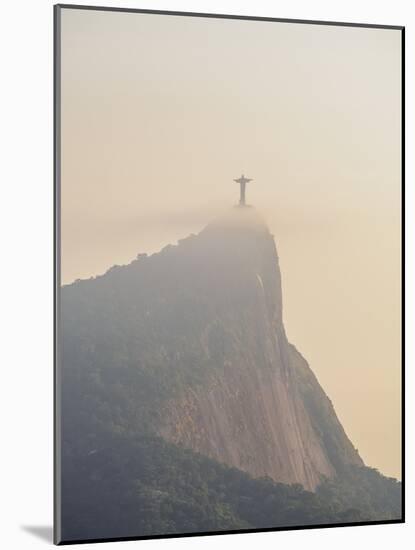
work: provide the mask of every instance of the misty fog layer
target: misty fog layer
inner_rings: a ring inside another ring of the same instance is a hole
[[[302,351],[335,405],[341,421],[364,460],[389,475],[400,476],[400,252],[400,35],[399,31],[339,27],[69,10],[62,15],[62,283],[105,272],[111,265],[128,263],[140,252],[153,252],[204,227],[214,216],[238,201],[238,185],[232,180],[242,173],[255,180],[247,185],[247,201],[264,214],[278,244],[284,301],[284,320],[288,336]]]

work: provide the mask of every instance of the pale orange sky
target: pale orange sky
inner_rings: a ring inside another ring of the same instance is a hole
[[[283,279],[284,318],[288,336],[309,362],[334,405],[346,431],[368,465],[379,468],[385,474],[400,477],[400,333],[401,329],[400,214],[401,135],[400,30],[372,29],[62,9],[62,282],[104,273],[111,265],[128,263],[140,252],[151,252],[203,228],[212,218],[237,202],[237,184],[231,181],[242,173],[256,180],[248,185],[247,200],[264,215],[276,240]]]

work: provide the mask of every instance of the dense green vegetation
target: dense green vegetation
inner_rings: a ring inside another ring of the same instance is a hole
[[[342,474],[331,480],[325,480],[317,489],[317,494],[324,502],[328,502],[335,509],[343,509],[348,508],[361,511],[364,518],[369,521],[378,520],[387,520],[400,519],[401,515],[402,497],[401,483],[395,479],[386,477],[381,474],[375,469],[367,467],[350,467],[344,470]]]
[[[160,534],[230,530],[396,519],[400,518],[400,484],[394,480],[388,479],[371,469],[353,467],[344,477],[324,482],[315,493],[307,492],[299,485],[286,485],[277,483],[268,478],[254,479],[242,471],[228,467],[203,456],[167,443],[160,438],[143,436],[132,439],[121,435],[113,435],[110,439],[107,435],[95,441],[96,447],[88,450],[80,445],[75,449],[66,448],[63,464],[63,510],[64,539],[139,536]]]

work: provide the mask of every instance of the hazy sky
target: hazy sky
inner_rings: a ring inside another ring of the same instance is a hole
[[[212,219],[238,201],[238,185],[231,181],[242,173],[256,180],[248,185],[247,200],[264,215],[277,242],[283,281],[284,317],[288,337],[307,359],[331,399],[346,430],[366,462],[386,474],[400,477],[400,318],[400,169],[401,128],[400,31],[386,30],[63,9],[62,18],[62,283],[105,272],[111,265],[128,263],[140,252],[153,252],[201,228]]]

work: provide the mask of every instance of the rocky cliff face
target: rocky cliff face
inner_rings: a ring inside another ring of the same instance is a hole
[[[288,343],[283,326],[280,271],[274,240],[266,225],[252,208],[235,208],[227,216],[212,223],[196,236],[192,236],[149,257],[141,257],[128,266],[114,268],[102,277],[74,284],[63,289],[62,300],[65,365],[80,372],[87,369],[110,395],[106,421],[123,431],[127,423],[134,430],[138,424],[170,441],[257,476],[268,476],[282,483],[298,483],[313,491],[324,477],[333,477],[349,464],[364,465],[347,437],[330,402],[303,357]],[[128,386],[120,398],[116,398],[124,381]]]
[[[285,483],[299,483],[308,489],[314,489],[323,477],[333,477],[342,463],[362,464],[360,457],[349,441],[336,417],[334,410],[303,358],[287,341],[282,320],[282,302],[280,273],[274,240],[264,223],[253,209],[236,209],[233,213],[209,226],[191,243],[181,245],[188,247],[188,257],[199,271],[199,293],[210,300],[210,315],[198,336],[199,353],[215,360],[216,367],[205,384],[184,392],[181,396],[168,402],[159,432],[165,438],[248,472],[256,477],[267,476]],[[322,424],[330,416],[329,429]]]

